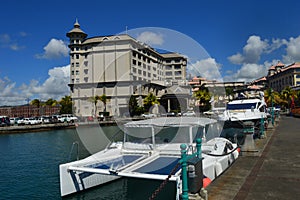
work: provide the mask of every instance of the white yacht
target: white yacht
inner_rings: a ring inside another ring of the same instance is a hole
[[[226,108],[224,112],[218,116],[218,119],[225,122],[224,126],[227,127],[238,127],[242,128],[245,121],[252,121],[256,127],[259,127],[262,121],[262,118],[266,123],[268,117],[267,106],[264,99],[264,95],[261,91],[258,96],[244,97],[232,100],[233,101],[228,102]]]
[[[197,164],[193,167],[188,166],[189,170],[196,169],[196,173],[193,177],[199,179],[200,181],[195,192],[199,191],[203,185],[203,180],[210,182],[223,173],[239,156],[239,150],[237,145],[224,138],[219,137],[221,128],[215,119],[192,117],[163,117],[129,122],[124,125],[124,140],[121,142],[112,142],[107,148],[84,159],[59,165],[61,197],[74,193],[85,190],[92,187],[101,185],[123,177],[157,180],[165,181],[168,177],[168,181],[174,182],[175,192],[176,190],[175,199],[180,199],[180,195],[182,190],[182,184],[181,167],[180,163],[182,151],[186,145],[187,155],[194,154],[198,159]],[[196,138],[198,142],[198,152],[196,150]],[[202,144],[199,149],[199,142],[202,138]],[[199,174],[199,165],[200,167],[201,174]],[[193,174],[193,171],[188,172]]]

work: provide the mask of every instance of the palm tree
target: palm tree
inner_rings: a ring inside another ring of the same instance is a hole
[[[70,96],[64,96],[59,102],[60,106],[61,104],[60,114],[71,114],[72,112],[72,104],[73,106],[72,100]]]
[[[97,95],[95,96],[89,97],[88,101],[89,101],[94,104],[95,112],[94,110],[94,115],[96,118],[97,112],[97,103],[99,99],[100,101],[100,97]]]
[[[35,99],[31,101],[30,104],[30,105],[34,105],[38,107],[40,106],[41,102],[39,99]]]
[[[152,105],[157,104],[159,104],[159,102],[156,96],[152,93],[152,92],[148,94],[143,101],[145,110],[148,111]]]
[[[98,96],[98,100],[99,100],[104,104],[104,108],[103,112],[106,112],[106,109],[107,97],[104,93],[103,96],[102,94],[99,98]]]
[[[203,90],[199,90],[195,92],[194,92],[193,96],[197,99],[195,100],[199,100],[199,104],[202,108],[202,111],[207,110],[209,110],[209,106],[210,106],[209,102],[211,98],[211,95],[207,89],[201,89]]]
[[[289,87],[285,88],[283,91],[282,89],[281,95],[287,106],[287,107],[291,107],[291,105],[298,96],[296,91],[291,89],[291,87]]]
[[[49,99],[44,103],[46,104],[44,105],[55,106],[58,104],[57,100],[55,100],[51,98]]]
[[[273,105],[271,104],[275,105],[278,104],[276,105],[280,104],[279,105],[283,103],[282,98],[281,100],[280,95],[277,91],[273,91],[273,89],[271,88],[268,89],[264,91],[265,100],[266,104],[270,107]]]

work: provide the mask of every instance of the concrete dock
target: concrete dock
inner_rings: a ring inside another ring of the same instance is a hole
[[[267,130],[265,139],[255,139],[255,151],[241,152],[241,155],[229,169],[206,188],[209,200],[247,200],[278,199],[283,200],[300,198],[300,118],[282,116],[274,127]]]

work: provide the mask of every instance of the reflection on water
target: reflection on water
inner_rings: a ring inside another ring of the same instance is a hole
[[[130,178],[122,178],[115,181],[108,183],[104,185],[92,188],[86,191],[68,196],[62,199],[71,200],[85,200],[89,199],[106,200],[138,200],[149,199],[154,191],[159,187],[161,181],[149,180],[138,179]],[[156,200],[174,200],[176,192],[175,190],[176,186],[175,182],[171,182],[166,185],[157,195]]]

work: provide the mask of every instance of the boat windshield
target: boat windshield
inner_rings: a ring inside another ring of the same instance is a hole
[[[172,143],[190,143],[190,137],[189,133],[190,131],[190,127],[154,127],[155,143],[155,144]],[[126,141],[128,142],[141,143],[153,143],[152,138],[152,128],[150,127],[136,128],[127,128],[128,133],[126,136]],[[203,136],[203,127],[192,127],[192,134],[191,136],[194,141],[195,139],[196,138],[202,138]]]
[[[242,110],[256,108],[256,103],[242,103],[238,104],[227,104],[227,110]]]

